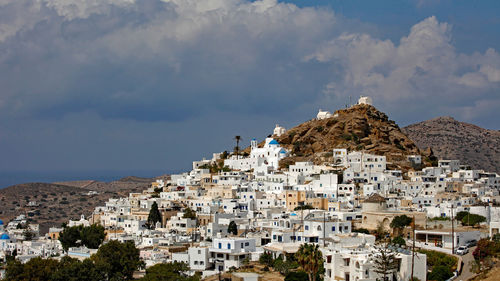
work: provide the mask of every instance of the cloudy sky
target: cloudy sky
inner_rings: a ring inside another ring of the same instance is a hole
[[[350,96],[355,99],[361,95],[372,95],[376,107],[385,112],[402,126],[446,114],[490,129],[499,129],[500,89],[500,1],[405,0],[384,1],[330,0],[312,1],[182,0],[0,0],[0,171],[139,171],[176,171],[188,169],[191,161],[233,147],[233,135],[242,135],[245,144],[253,137],[262,138],[269,134],[276,123],[289,127],[314,117],[319,108],[333,110],[344,107]]]

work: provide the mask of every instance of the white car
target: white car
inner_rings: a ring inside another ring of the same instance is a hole
[[[463,255],[467,254],[469,250],[468,250],[467,246],[459,246],[456,251],[456,254]]]

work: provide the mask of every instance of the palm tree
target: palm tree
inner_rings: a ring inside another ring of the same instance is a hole
[[[317,273],[321,267],[323,263],[323,259],[322,254],[317,244],[311,244],[305,243],[307,244],[302,244],[296,254],[297,260],[301,266],[303,270],[307,273],[310,281],[316,281]]]
[[[238,157],[239,154],[239,143],[241,139],[241,136],[237,135],[233,138],[237,141],[236,142],[235,152]]]

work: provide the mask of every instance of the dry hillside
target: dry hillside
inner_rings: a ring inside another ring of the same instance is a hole
[[[405,165],[406,155],[415,154],[420,154],[420,151],[413,141],[406,136],[395,122],[389,119],[386,114],[369,105],[355,105],[353,107],[336,111],[333,117],[321,120],[311,120],[290,129],[283,135],[277,139],[280,144],[292,152],[292,157],[288,158],[288,163],[298,160],[309,160],[319,163],[331,161],[332,151],[335,148],[346,148],[349,150],[362,150],[366,152],[381,155],[386,155],[389,161],[393,162],[396,166]]]
[[[458,159],[463,163],[468,165],[475,169],[482,169],[492,172],[500,172],[500,132],[498,131],[485,129],[472,124],[457,121],[451,117],[440,117],[407,126],[402,130],[418,145],[419,149],[432,148],[434,155],[441,159]]]
[[[96,206],[102,205],[110,198],[126,197],[131,192],[140,192],[149,186],[153,179],[148,179],[132,177],[128,177],[120,180],[111,182],[83,181],[52,183],[30,183],[14,185],[0,190],[0,219],[7,222],[13,218],[20,214],[25,214],[28,218],[30,223],[38,223],[42,233],[46,232],[50,226],[59,226],[70,219],[78,219],[83,214],[87,216],[91,214]],[[99,193],[94,195],[89,195],[89,191],[95,191]],[[35,203],[34,206],[28,206],[29,202]]]

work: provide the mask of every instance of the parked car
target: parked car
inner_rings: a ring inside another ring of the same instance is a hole
[[[477,241],[475,240],[470,240],[466,242],[467,247],[471,248],[472,247],[476,246],[477,245]]]
[[[468,253],[469,251],[467,246],[459,246],[456,251],[456,254],[460,255],[464,255]]]

